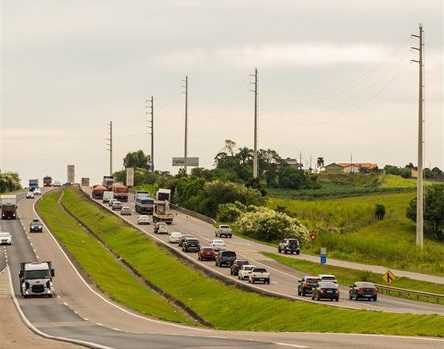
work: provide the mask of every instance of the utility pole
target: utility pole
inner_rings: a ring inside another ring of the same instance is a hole
[[[423,79],[423,30],[422,24],[419,25],[419,35],[412,34],[412,36],[419,39],[419,47],[410,47],[419,52],[419,60],[411,60],[419,64],[419,98],[418,121],[418,153],[417,176],[417,211],[416,234],[416,244],[421,250],[423,247],[423,226],[424,228],[423,209],[424,196],[423,189],[423,147],[424,143],[423,136],[423,122],[424,124],[423,115],[423,88],[424,90]]]
[[[302,152],[300,149],[299,158],[299,162],[301,171],[303,167],[302,164]]]
[[[149,113],[150,117],[149,121],[151,126],[147,126],[150,130],[149,134],[151,139],[151,148],[150,146],[151,154],[151,164],[150,168],[152,173],[154,173],[154,111],[153,96],[151,96],[150,100],[146,100],[147,105],[146,106],[147,110],[149,107],[150,111],[146,111],[145,114],[148,115]],[[150,102],[150,105],[148,105],[148,102]]]
[[[254,138],[253,159],[253,178],[257,178],[258,176],[258,161],[257,140],[257,123],[258,101],[257,96],[258,98],[258,71],[256,67],[255,70],[254,74],[249,75],[254,77],[254,82],[250,82],[254,85],[254,90],[251,90],[251,92],[254,92]]]
[[[186,76],[185,79],[185,129],[184,148],[184,172],[186,175],[187,171],[187,157],[188,137],[188,76]]]
[[[112,121],[110,121],[108,125],[109,133],[109,138],[106,139],[110,142],[106,144],[110,147],[108,148],[110,159],[109,157],[110,167],[110,176],[114,175],[113,174],[112,157],[113,146],[112,129]]]

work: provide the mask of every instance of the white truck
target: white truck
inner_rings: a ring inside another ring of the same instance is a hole
[[[153,223],[162,222],[164,222],[168,224],[172,224],[174,216],[172,212],[170,212],[169,202],[167,201],[155,200],[154,203],[153,219]]]
[[[223,237],[232,238],[232,231],[229,225],[223,224],[225,225],[218,225],[220,226],[216,229],[215,234],[216,237]]]
[[[171,201],[171,189],[159,188],[156,194],[156,200],[161,201]]]
[[[20,290],[23,297],[26,298],[29,296],[46,296],[51,298],[54,292],[53,287],[53,278],[55,274],[50,261],[44,262],[25,262],[21,264],[19,275],[20,285]]]
[[[253,284],[258,281],[262,281],[265,285],[265,283],[270,284],[270,273],[264,268],[262,268],[256,267],[252,269],[249,275],[249,283]]]
[[[249,279],[249,276],[252,271],[255,267],[254,265],[242,265],[240,269],[239,268],[238,277],[239,279],[244,280]]]

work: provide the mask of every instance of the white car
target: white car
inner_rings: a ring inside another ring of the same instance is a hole
[[[249,279],[250,274],[255,267],[254,265],[242,265],[240,269],[239,268],[238,277],[239,279],[244,280]]]
[[[332,282],[337,283],[336,277],[334,275],[324,274],[319,274],[318,277],[319,278],[319,282],[324,281],[328,281]]]
[[[118,200],[114,201],[112,205],[112,209],[113,211],[117,210],[121,210],[123,208],[123,204],[119,201]]]
[[[61,187],[61,185],[60,181],[54,181],[52,185],[54,187]]]
[[[130,207],[126,206],[123,206],[121,209],[121,215],[131,215],[132,213]],[[113,204],[113,208],[114,210],[114,206]]]
[[[119,200],[113,198],[109,200],[108,204],[111,208],[113,206],[114,202],[118,201]]]
[[[216,251],[220,251],[224,249],[225,249],[225,242],[223,240],[219,239],[213,239],[209,244],[209,246],[213,248]]]
[[[40,188],[35,188],[34,191],[34,195],[41,195],[42,193]]]
[[[8,232],[0,232],[0,245],[4,244],[11,245],[12,243],[12,238],[10,233]]]
[[[34,197],[34,192],[30,191],[28,193],[27,191],[26,198],[27,199],[33,199]]]
[[[138,224],[140,225],[147,224],[147,225],[151,224],[151,220],[150,216],[146,215],[140,215],[138,218]]]
[[[171,232],[168,239],[169,243],[175,243],[177,244],[181,238],[183,234],[179,232]]]

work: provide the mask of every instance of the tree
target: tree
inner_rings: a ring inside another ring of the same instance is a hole
[[[12,191],[19,189],[21,189],[20,180],[18,173],[10,172],[6,172],[4,173],[0,173],[0,193],[2,193]]]
[[[306,180],[304,172],[288,165],[282,165],[278,170],[278,186],[281,188],[298,189],[302,188]]]
[[[444,240],[444,185],[440,184],[435,184],[428,187],[425,194],[424,199],[424,218],[425,228],[426,232],[430,232],[435,234],[439,240]],[[411,200],[409,205],[406,210],[406,216],[411,220],[416,222],[416,198]]]
[[[374,214],[376,219],[381,220],[383,220],[385,216],[386,212],[385,206],[382,204],[376,204],[375,207],[375,212]]]
[[[324,166],[324,158],[322,157],[318,157],[317,160],[317,167],[319,168],[323,168]]]
[[[150,164],[151,160],[149,155],[145,155],[143,151],[139,150],[135,152],[128,152],[123,161],[124,167],[130,167],[139,168],[150,169]]]

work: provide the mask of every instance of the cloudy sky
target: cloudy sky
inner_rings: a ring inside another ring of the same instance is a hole
[[[145,100],[153,94],[155,106],[155,164],[158,169],[177,171],[171,165],[171,157],[183,155],[184,109],[183,78],[189,75],[189,156],[198,156],[202,166],[211,167],[214,155],[222,148],[225,139],[231,139],[241,146],[253,146],[253,95],[250,75],[256,66],[259,71],[259,147],[276,149],[283,157],[298,157],[301,150],[304,163],[322,155],[326,162],[349,161],[351,152],[355,161],[403,165],[417,159],[418,65],[409,61],[417,58],[417,52],[410,49],[418,43],[410,34],[417,34],[419,22],[425,26],[425,67],[426,165],[443,167],[443,5],[441,0],[412,1],[402,0],[308,0],[304,1],[216,0],[137,1],[85,0],[1,0],[1,114],[0,169],[16,171],[25,179],[49,175],[66,182],[66,164],[75,164],[77,177],[85,176],[97,181],[110,170],[106,147],[107,123],[112,119],[114,127],[114,170],[122,168],[122,158],[128,151],[142,149],[148,153],[150,144],[145,114]]]

